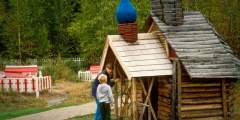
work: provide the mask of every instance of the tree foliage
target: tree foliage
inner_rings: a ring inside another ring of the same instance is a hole
[[[44,0],[0,0],[0,57],[9,58],[20,58],[20,52],[23,60],[29,58],[44,58],[55,57],[60,54],[63,57],[71,57],[80,56],[89,60],[89,62],[96,62],[96,58],[100,58],[107,34],[117,34],[117,25],[115,16],[116,8],[120,1],[121,0]],[[217,30],[226,40],[238,55],[240,55],[240,20],[240,10],[239,8],[240,4],[239,0],[183,0],[185,10],[199,10],[213,23]],[[150,13],[150,0],[131,0],[137,11],[138,17],[137,22],[140,29],[143,27],[145,20]],[[21,41],[19,53],[19,37]]]
[[[223,36],[226,41],[231,47],[234,50],[235,54],[239,56],[240,58],[240,1],[238,0],[183,0],[184,2],[184,6],[186,10],[197,10],[202,12],[210,21],[214,26],[219,33]]]

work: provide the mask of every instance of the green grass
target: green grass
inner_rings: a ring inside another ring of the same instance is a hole
[[[36,113],[46,111],[52,109],[50,108],[25,108],[27,109],[23,109],[19,110],[21,109],[12,111],[2,112],[0,114],[0,120],[3,120],[12,118],[24,115]]]
[[[62,82],[59,81],[55,84],[57,85],[52,91],[52,93],[48,93],[46,92],[40,93],[40,97],[36,99],[35,95],[29,94],[6,93],[2,94],[1,92],[0,95],[0,120],[3,120],[17,117],[30,114],[41,112],[53,109],[64,107],[83,104],[88,102],[93,101],[90,91],[91,85],[89,82],[66,82],[62,81]],[[48,107],[47,101],[50,99],[61,97],[65,96],[66,98],[62,103]]]
[[[94,118],[94,114],[89,114],[91,115],[79,116],[68,119],[66,120],[93,120]]]

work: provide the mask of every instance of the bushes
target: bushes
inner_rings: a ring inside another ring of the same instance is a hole
[[[234,94],[233,98],[234,96],[233,103],[234,101],[233,106],[234,104],[233,108],[234,110],[233,109],[234,113],[233,111],[233,116],[232,120],[239,120],[240,116],[240,102],[239,104],[240,98],[240,80],[238,80],[235,84]]]
[[[64,64],[63,60],[59,57],[55,60],[48,60],[46,64],[43,65],[41,70],[42,70],[43,75],[51,75],[52,77],[53,82],[54,84],[56,80],[63,80],[72,81],[76,81],[77,77],[77,73],[74,71],[77,71],[77,66],[75,67],[73,63]]]

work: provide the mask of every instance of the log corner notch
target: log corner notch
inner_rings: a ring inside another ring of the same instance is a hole
[[[181,80],[182,76],[181,71],[182,73],[181,64],[181,63],[179,59],[173,59],[173,74],[171,84],[172,89],[171,90],[171,116],[171,120],[177,120],[175,119],[181,120],[181,82],[182,82]]]
[[[134,78],[131,79],[132,87],[132,120],[138,120],[138,117],[136,111],[137,111],[136,100],[137,99],[136,96],[136,79]]]

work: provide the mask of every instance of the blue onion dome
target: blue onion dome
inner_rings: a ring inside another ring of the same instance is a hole
[[[132,23],[136,21],[137,14],[135,9],[130,1],[131,0],[121,0],[116,12],[116,15],[118,23],[122,24],[123,23]]]

